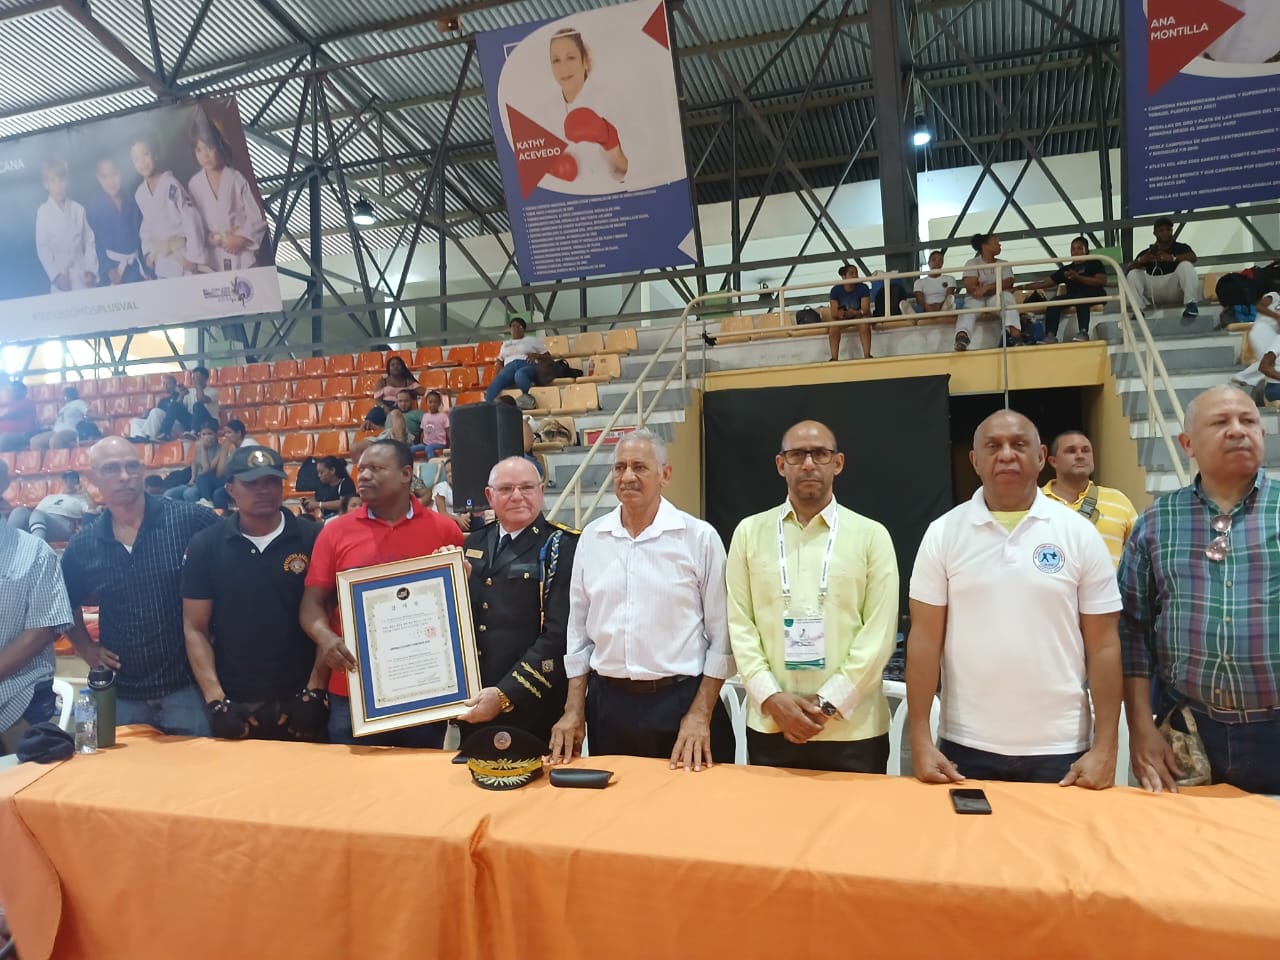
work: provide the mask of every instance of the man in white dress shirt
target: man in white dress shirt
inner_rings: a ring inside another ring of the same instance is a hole
[[[669,758],[671,767],[696,770],[733,759],[734,741],[728,713],[718,697],[723,681],[736,672],[728,636],[724,546],[712,526],[677,509],[661,495],[672,474],[664,443],[646,429],[628,434],[615,448],[613,481],[620,508],[588,525],[581,535],[572,573],[565,665],[569,686],[564,715],[551,730],[551,762],[568,762],[580,749],[589,728],[591,753]]]

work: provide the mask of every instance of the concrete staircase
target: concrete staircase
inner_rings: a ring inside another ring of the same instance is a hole
[[[1180,404],[1185,408],[1192,398],[1207,387],[1224,384],[1241,369],[1239,335],[1215,329],[1219,312],[1215,305],[1206,305],[1197,319],[1184,321],[1178,309],[1160,311],[1147,320]],[[1119,320],[1113,315],[1098,319],[1094,326],[1095,336],[1108,342],[1112,368],[1130,427],[1130,435],[1137,443],[1140,461],[1147,472],[1146,490],[1153,495],[1170,492],[1180,485],[1166,445],[1150,416],[1149,400],[1138,372],[1137,358],[1123,351]],[[1271,475],[1280,477],[1280,437],[1277,433],[1277,411],[1267,407],[1264,413],[1264,425],[1268,434],[1264,464]],[[1161,387],[1157,392],[1157,401],[1167,423],[1173,430],[1172,406]]]

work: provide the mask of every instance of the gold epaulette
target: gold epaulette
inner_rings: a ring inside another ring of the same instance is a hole
[[[547,522],[554,527],[562,531],[576,536],[581,534],[581,530],[573,528],[569,526],[553,520],[548,520]]]

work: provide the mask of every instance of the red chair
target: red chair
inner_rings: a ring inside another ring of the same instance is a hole
[[[245,372],[243,367],[239,366],[224,366],[216,369],[213,373],[217,373],[217,386],[224,386],[243,383],[245,380]]]
[[[323,377],[327,369],[325,357],[308,357],[298,361],[298,375],[301,377]]]
[[[280,450],[281,457],[288,461],[301,461],[313,455],[315,444],[315,437],[309,433],[294,433],[285,436]]]
[[[146,392],[146,377],[139,375],[131,375],[123,378],[123,392],[127,394],[134,394]]]
[[[277,361],[272,365],[271,379],[278,380],[296,380],[299,375],[299,362],[290,358],[285,360]]]
[[[267,403],[288,403],[294,385],[291,381],[279,380],[260,384],[263,401]]]
[[[294,382],[293,400],[314,402],[324,399],[325,395],[324,388],[324,381],[317,379],[305,379]]]
[[[238,388],[236,403],[243,406],[265,403],[266,399],[264,395],[264,384],[257,382],[245,383]]]
[[[11,477],[15,472],[15,466],[17,453],[12,451],[0,452],[0,463],[3,463],[7,472]]]
[[[447,371],[440,369],[427,369],[418,374],[418,379],[420,384],[425,391],[435,390],[442,391],[448,389],[447,378]]]
[[[73,450],[71,458],[71,468],[83,473],[90,469],[90,447],[78,447]]]
[[[280,448],[280,436],[274,433],[253,434],[253,439],[260,445],[279,452]]]
[[[57,401],[59,395],[57,391],[61,386],[60,384],[52,384],[42,383],[29,386],[28,391],[28,399],[37,404]]]
[[[31,450],[17,451],[13,471],[13,475],[18,477],[38,475],[42,473],[42,452]]]
[[[467,344],[450,347],[447,356],[448,362],[453,365],[472,365],[476,363],[476,349],[474,345]]]
[[[55,448],[47,450],[43,458],[42,469],[45,474],[50,475],[59,474],[71,469],[72,449],[68,448]]]
[[[324,403],[319,415],[319,424],[328,427],[346,427],[353,424],[353,413],[351,405],[347,400],[335,400]]]
[[[323,389],[323,396],[328,399],[349,398],[356,396],[354,385],[354,378],[350,376],[341,376],[325,379]]]
[[[57,416],[59,404],[55,403],[41,402],[36,404],[36,411],[37,417],[42,424],[53,419]]]
[[[476,362],[481,363],[492,364],[498,357],[502,347],[502,341],[485,341],[476,345]]]
[[[448,370],[448,383],[450,391],[457,392],[471,390],[479,386],[479,380],[474,367],[458,367]]]
[[[296,403],[289,406],[288,413],[287,430],[311,429],[318,425],[318,418],[315,403]]]
[[[259,427],[260,413],[260,407],[249,407],[233,411],[234,415],[234,419],[240,420],[245,426],[246,432],[250,432]]]
[[[383,374],[377,373],[368,373],[356,378],[354,388],[354,396],[371,398],[378,389],[378,385],[382,379]]]
[[[180,440],[150,445],[150,459],[145,463],[150,468],[171,467],[176,467],[184,464],[186,460],[184,443]]]
[[[112,377],[98,381],[98,385],[97,396],[102,397],[118,396],[124,392],[123,387],[123,378]]]
[[[459,405],[483,402],[485,398],[484,391],[464,391],[456,394],[453,405]]]
[[[442,364],[443,360],[442,347],[436,346],[419,347],[414,351],[412,369],[421,370],[428,367]]]
[[[475,375],[477,385],[483,388],[488,386],[494,378],[496,371],[492,365],[478,365],[473,368]]]
[[[96,398],[91,400],[87,401],[88,417],[91,419],[106,419],[106,401],[102,398]]]
[[[384,373],[386,365],[394,354],[377,352],[364,352],[357,355],[355,368],[357,372],[370,373]]]
[[[149,374],[145,376],[145,391],[150,394],[158,394],[163,388],[163,379],[166,374]]]
[[[113,395],[105,400],[106,414],[109,417],[124,417],[133,415],[133,403],[131,397],[124,395]]]
[[[352,375],[356,372],[355,359],[349,354],[340,354],[326,358],[326,373],[333,375]]]
[[[24,480],[19,483],[16,498],[19,505],[34,509],[44,497],[48,495],[48,481],[42,480]]]
[[[252,383],[262,383],[271,379],[271,364],[264,362],[256,362],[245,365],[244,370],[244,381]]]

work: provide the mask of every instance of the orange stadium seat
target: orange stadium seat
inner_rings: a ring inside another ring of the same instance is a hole
[[[43,498],[48,495],[48,482],[40,478],[40,480],[22,480],[18,485],[16,500],[19,505],[31,508],[36,507]]]
[[[72,452],[71,463],[71,468],[84,473],[90,469],[90,447],[78,447]]]
[[[307,357],[298,361],[298,375],[301,377],[323,377],[327,371],[326,357]]]
[[[133,418],[127,416],[123,417],[114,418],[109,425],[108,435],[127,436],[130,428],[130,424]]]
[[[100,397],[87,401],[88,418],[93,419],[106,419],[105,405],[106,401]]]
[[[356,367],[357,372],[369,373],[374,372],[384,372],[386,364],[392,354],[384,354],[380,352],[375,351],[371,352],[362,352],[356,356]]]
[[[146,392],[151,393],[159,393],[163,388],[163,379],[166,374],[149,374],[145,376],[146,386]]]
[[[286,498],[295,497],[298,493],[296,483],[301,464],[297,463],[286,463],[283,468],[286,475],[284,483],[284,493]]]
[[[459,405],[483,402],[485,396],[483,391],[474,390],[476,391],[464,391],[457,393],[454,399],[454,406]]]
[[[476,361],[476,349],[474,345],[468,344],[450,346],[447,356],[448,362],[452,365],[473,365]]]
[[[72,384],[78,388],[80,397],[87,400],[91,398],[99,396],[99,381],[95,380],[85,380]]]
[[[496,373],[492,365],[478,365],[472,368],[474,370],[477,384],[481,387],[487,387],[492,381]]]
[[[447,389],[447,371],[440,369],[426,369],[417,374],[417,378],[424,391],[437,390],[443,390]]]
[[[318,421],[316,405],[312,403],[298,403],[289,405],[287,429],[291,430],[308,429],[315,427]]]
[[[291,359],[277,361],[272,364],[271,378],[275,380],[294,380],[298,378],[299,374],[299,361]]]
[[[314,449],[314,455],[318,458],[326,456],[346,457],[350,451],[348,433],[344,430],[323,432],[317,437]]]
[[[271,364],[263,362],[255,362],[244,365],[244,378],[245,382],[253,382],[260,383],[271,379]]]
[[[124,393],[129,394],[142,393],[146,388],[146,380],[145,376],[130,375],[123,378],[122,388]]]
[[[247,432],[251,432],[259,426],[259,421],[260,407],[247,407],[233,411],[236,415],[231,419],[238,419],[244,424]]]
[[[274,433],[263,433],[259,434],[253,434],[252,439],[259,444],[279,452],[280,446],[280,436]]]
[[[326,357],[326,372],[333,375],[354,374],[356,371],[354,358],[349,354],[341,354]]]
[[[257,382],[245,383],[239,386],[236,401],[237,405],[247,406],[267,402],[264,393],[264,385]]]
[[[17,453],[12,451],[7,452],[0,452],[0,463],[3,463],[7,472],[10,476],[14,475],[15,469],[15,465]]]
[[[54,448],[45,452],[42,464],[44,474],[58,474],[71,469],[71,462],[72,448]]]
[[[132,416],[133,403],[131,397],[124,395],[113,395],[106,399],[105,404],[105,412],[108,417],[119,417]]]
[[[36,404],[36,413],[38,420],[42,423],[47,423],[57,416],[59,405],[56,403],[40,402]]]
[[[293,399],[300,401],[316,401],[324,398],[324,382],[319,379],[304,379],[296,381],[293,385]]]
[[[263,401],[269,403],[287,403],[290,399],[294,384],[288,380],[278,380],[261,384]]]
[[[418,348],[414,351],[412,369],[421,370],[433,365],[441,365],[443,358],[442,347],[438,346],[426,346]]]
[[[448,370],[448,382],[450,390],[456,392],[469,390],[479,386],[479,381],[474,367],[456,367]]]
[[[485,341],[476,345],[476,361],[479,363],[486,363],[491,364],[497,359],[502,347],[502,341]]]
[[[341,376],[325,379],[323,387],[323,398],[327,399],[350,398],[356,395],[354,388],[354,378],[350,376]]]
[[[42,471],[42,451],[25,450],[17,452],[12,474],[19,477],[39,475]]]
[[[367,373],[355,378],[354,395],[358,397],[372,397],[383,377],[382,373]]]
[[[343,427],[352,425],[354,416],[350,402],[346,400],[333,400],[324,403],[319,416],[319,423],[324,426],[333,427]]]
[[[98,397],[105,397],[116,396],[123,393],[123,378],[112,377],[98,381]]]
[[[28,399],[37,404],[49,402],[56,402],[59,396],[60,384],[49,384],[34,384],[28,387]]]
[[[150,445],[150,460],[146,462],[148,467],[174,467],[184,464],[186,460],[184,445],[183,441],[177,440],[158,444]]]
[[[258,409],[257,429],[279,431],[286,429],[289,416],[288,409],[281,405],[268,405]]]
[[[301,461],[313,455],[315,444],[315,437],[309,433],[294,433],[284,436],[280,451],[282,458],[288,461]]]
[[[245,379],[244,367],[233,365],[217,368],[211,373],[216,373],[217,377],[217,385],[222,386],[243,383]]]

